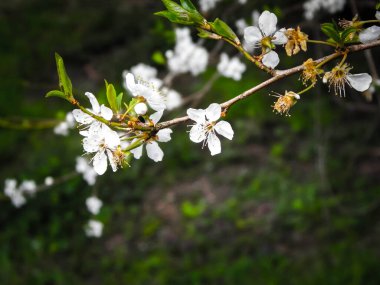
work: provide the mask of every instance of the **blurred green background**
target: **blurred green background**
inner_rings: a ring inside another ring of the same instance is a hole
[[[100,177],[95,187],[90,187],[79,177],[40,193],[19,210],[3,197],[0,203],[0,284],[177,284],[380,284],[379,258],[380,254],[380,163],[379,90],[369,102],[361,93],[347,90],[347,98],[338,98],[321,85],[308,92],[292,110],[291,117],[275,115],[270,108],[275,98],[268,96],[271,91],[300,90],[302,86],[296,75],[272,86],[233,107],[227,117],[235,131],[234,141],[222,140],[222,154],[214,157],[189,140],[186,125],[176,126],[171,143],[161,145],[165,153],[164,161],[157,164],[146,158],[132,162],[132,167]],[[13,0],[0,3],[0,113],[2,118],[51,118],[62,119],[71,106],[59,99],[44,99],[44,94],[57,86],[54,52],[62,54],[77,94],[92,91],[104,101],[104,78],[113,83],[122,91],[122,71],[140,62],[154,65],[164,76],[166,68],[152,61],[152,54],[174,48],[174,25],[152,14],[164,8],[160,1],[146,0],[81,1],[77,0]],[[18,180],[33,179],[41,184],[46,176],[60,177],[75,170],[75,157],[82,154],[81,138],[74,129],[68,137],[55,136],[51,129],[40,131],[21,131],[2,129],[0,133],[1,159],[0,181],[12,177]],[[330,21],[332,16],[321,12],[315,22],[304,22],[300,1],[249,1],[244,7],[231,1],[223,1],[207,15],[211,19],[220,16],[232,26],[238,18],[250,19],[252,10],[270,9],[278,14],[281,26],[301,25],[311,38],[319,38],[318,21]],[[220,78],[199,106],[203,108],[212,102],[222,102],[264,80],[267,76],[250,66],[240,82]],[[85,237],[83,227],[91,217],[85,206],[85,200],[94,191],[106,203],[98,217],[105,225],[103,236],[99,240]],[[186,96],[202,87],[214,73],[218,57],[213,57],[209,69],[197,79],[184,74],[174,80],[174,88]],[[281,69],[299,64],[309,57],[319,57],[332,51],[310,45],[308,53],[289,58],[282,54]],[[355,73],[369,72],[363,53],[349,56]],[[373,18],[375,1],[357,1],[360,16]],[[353,17],[348,6],[334,18]],[[231,55],[236,52],[224,44],[221,49]],[[379,49],[373,49],[374,62],[379,62]],[[182,109],[166,116],[170,118],[184,114]],[[209,50],[215,49],[216,42],[205,42]]]

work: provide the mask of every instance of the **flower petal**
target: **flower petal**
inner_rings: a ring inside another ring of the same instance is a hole
[[[219,138],[214,134],[216,133],[210,132],[207,138],[207,144],[211,154],[213,156],[217,154],[221,153],[221,144]]]
[[[359,38],[360,42],[365,43],[371,42],[378,39],[380,36],[380,27],[378,26],[372,26],[365,29],[361,32],[359,34]]]
[[[147,154],[149,158],[156,162],[162,161],[164,154],[157,142],[153,141],[146,144]]]
[[[210,121],[216,121],[220,118],[221,114],[221,108],[220,104],[214,103],[213,103],[209,105],[209,107],[205,110],[206,112],[206,118]]]
[[[111,109],[102,104],[100,108],[100,113],[101,117],[102,117],[107,120],[111,120],[113,116],[113,113]]]
[[[148,117],[152,120],[155,125],[158,123],[161,118],[163,114],[163,110],[158,111],[156,112],[149,116],[151,117]]]
[[[140,159],[142,155],[143,147],[143,145],[140,146],[129,151],[133,154],[133,155],[135,159]],[[133,140],[132,143],[134,142]]]
[[[214,128],[216,132],[230,140],[232,140],[233,136],[234,136],[234,132],[230,124],[226,121],[219,121],[214,127]]]
[[[376,11],[376,12],[375,16],[377,20],[380,20],[380,11]]]
[[[191,128],[189,136],[190,136],[190,140],[196,143],[202,142],[202,141],[206,139],[206,132],[205,132],[203,124],[196,124]]]
[[[137,88],[134,76],[132,73],[128,73],[125,77],[125,82],[126,86],[132,94],[134,96],[138,95],[137,94]]]
[[[107,168],[107,157],[104,151],[97,152],[93,159],[93,165],[95,172],[99,175],[103,175],[105,172]]]
[[[90,92],[86,92],[85,94],[88,98],[90,102],[92,107],[92,111],[96,114],[99,114],[100,110],[100,107],[98,102],[95,96]]]
[[[278,55],[275,51],[271,51],[269,52],[263,56],[262,63],[266,66],[273,69],[278,65],[280,60]]]
[[[348,80],[352,88],[353,88],[360,92],[366,91],[369,88],[372,81],[372,77],[368,74],[366,73],[363,73],[359,74],[351,74],[347,76],[347,80]]]
[[[156,111],[160,111],[166,109],[166,105],[163,97],[159,94],[155,92],[156,93],[152,93],[151,96],[144,96],[146,99],[148,104],[152,109]]]
[[[278,31],[274,34],[274,39],[271,41],[276,45],[282,45],[287,43],[288,39],[284,32],[285,32],[285,29],[282,29]]]
[[[116,173],[117,167],[117,165],[115,160],[114,157],[113,153],[108,149],[106,150],[109,162],[111,167],[114,173],[115,171]]]
[[[259,27],[262,32],[263,32],[264,36],[270,36],[275,33],[276,29],[277,22],[277,18],[275,14],[268,11],[265,11],[260,15],[259,20]]]
[[[90,116],[82,111],[83,110],[77,109],[75,109],[72,111],[74,118],[78,123],[87,125],[88,124],[89,124],[96,120]]]
[[[190,108],[187,110],[187,114],[191,120],[193,120],[198,123],[204,123],[206,119],[205,118],[206,114],[205,110],[201,109],[196,109]]]
[[[252,26],[250,26],[244,29],[244,37],[245,41],[249,44],[255,44],[259,42],[260,42],[263,37],[262,33],[261,32],[258,27]]]
[[[171,136],[172,130],[168,128],[164,128],[166,129],[159,130],[157,133],[157,134],[158,139],[156,139],[160,142],[167,142],[171,140]]]
[[[120,145],[120,138],[117,132],[104,125],[102,134],[103,133],[106,146],[111,149],[115,149],[116,147]]]

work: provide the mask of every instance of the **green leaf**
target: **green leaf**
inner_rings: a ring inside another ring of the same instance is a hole
[[[72,84],[70,79],[67,74],[66,71],[62,57],[57,53],[55,53],[55,57],[56,61],[57,69],[59,80],[59,85],[61,89],[67,97],[72,98],[73,98],[72,88]]]
[[[193,25],[194,23],[193,21],[189,20],[189,16],[187,20],[180,18],[175,14],[171,12],[167,11],[162,11],[154,13],[154,15],[164,17],[168,19],[170,21],[174,23],[186,25]]]
[[[379,10],[380,8],[380,4],[379,2],[376,6],[376,10]]]
[[[117,105],[117,109],[120,110],[121,110],[123,96],[123,92],[122,92],[118,95],[117,95],[116,99]]]
[[[189,11],[197,11],[197,10],[193,3],[189,0],[181,0],[181,4],[183,8]]]
[[[341,38],[343,41],[345,43],[352,40],[349,39],[349,37],[351,34],[356,32],[358,30],[355,28],[351,27],[346,29],[341,33]]]
[[[67,97],[62,91],[58,90],[51,90],[53,91],[49,91],[45,96],[46,97],[57,97],[62,98],[66,100],[70,101]]]
[[[116,113],[118,112],[118,108],[116,95],[116,91],[113,85],[114,84],[108,84],[107,80],[106,82],[105,80],[106,88],[106,92],[107,98],[109,105],[114,112]]]
[[[152,56],[152,60],[157,64],[161,65],[165,65],[166,63],[165,57],[164,56],[161,51],[155,51]]]
[[[162,0],[162,1],[169,12],[171,12],[171,14],[173,14],[179,19],[182,21],[190,22],[190,17],[188,11],[183,8],[178,4],[170,0]]]
[[[199,34],[198,32],[198,36],[201,38],[212,39],[218,40],[221,39],[221,36],[217,34],[204,30],[205,29],[198,28]]]
[[[213,22],[209,24],[211,25],[213,31],[219,35],[220,35],[236,43],[239,43],[239,39],[238,38],[232,29],[223,21],[218,18]]]
[[[337,32],[335,25],[332,23],[325,23],[321,24],[321,30],[326,36],[330,38],[336,43],[340,45],[342,44],[342,41],[340,35],[338,30]]]

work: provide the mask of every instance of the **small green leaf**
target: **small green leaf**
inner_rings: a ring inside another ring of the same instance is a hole
[[[123,96],[123,92],[121,92],[116,98],[117,105],[117,109],[120,110],[121,110]]]
[[[53,91],[49,91],[45,96],[46,97],[59,97],[64,99],[70,101],[67,97],[62,91],[58,90],[51,90]]]
[[[164,56],[161,51],[155,51],[152,56],[152,60],[157,64],[161,65],[165,65],[166,63],[165,57]]]
[[[181,21],[190,22],[190,19],[189,12],[183,8],[178,4],[177,3],[170,0],[162,0],[162,1],[169,12],[170,12],[176,16],[176,18],[180,19]]]
[[[189,17],[187,17],[187,19],[180,18],[175,14],[171,12],[167,11],[162,11],[154,13],[154,15],[163,17],[167,18],[170,21],[174,23],[186,25],[193,25],[194,23],[193,21],[189,20]]]
[[[62,57],[57,53],[55,53],[55,57],[56,61],[57,69],[59,80],[59,85],[61,89],[67,97],[71,98],[73,97],[72,90],[72,85],[71,81],[66,72],[66,71]]]
[[[106,86],[106,92],[107,98],[109,105],[114,112],[116,113],[118,112],[118,108],[116,95],[116,91],[113,85],[114,84],[108,84],[107,80],[106,82],[105,80]]]
[[[376,6],[376,10],[379,10],[380,8],[380,4],[379,2]]]
[[[355,28],[351,27],[346,29],[341,33],[341,39],[342,39],[344,43],[351,41],[351,39],[349,37],[351,34],[356,32],[358,30]]]
[[[198,36],[201,38],[212,39],[218,40],[222,38],[220,35],[210,32],[200,28],[198,28],[199,34],[198,32]]]
[[[197,11],[197,10],[193,3],[189,0],[181,0],[181,4],[183,8],[189,11]]]
[[[336,43],[340,45],[342,44],[342,42],[341,38],[339,34],[339,31],[337,31],[335,25],[332,23],[323,23],[325,24],[321,24],[321,30],[326,36],[330,38]]]
[[[210,24],[214,32],[221,36],[222,36],[230,40],[236,42],[234,43],[238,43],[240,42],[238,38],[232,29],[223,21],[218,18],[213,22],[211,23]]]

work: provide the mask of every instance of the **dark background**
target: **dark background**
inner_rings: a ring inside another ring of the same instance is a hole
[[[369,102],[362,94],[347,88],[346,98],[337,97],[321,84],[304,95],[291,111],[291,117],[278,116],[272,112],[273,97],[268,96],[271,91],[301,90],[302,84],[296,75],[275,84],[233,107],[227,118],[235,130],[233,142],[222,139],[222,154],[214,157],[189,140],[185,125],[175,127],[172,142],[161,145],[165,153],[164,161],[157,164],[146,158],[132,162],[132,167],[100,177],[94,189],[78,177],[39,193],[18,210],[3,196],[0,203],[0,284],[306,284],[379,284],[380,206],[379,90]],[[163,9],[161,1],[148,0],[77,1],[15,0],[0,3],[0,113],[2,119],[37,118],[62,119],[72,106],[58,99],[45,99],[44,94],[57,86],[54,52],[62,54],[77,95],[89,90],[105,101],[103,78],[114,84],[122,92],[122,71],[140,62],[154,65],[165,76],[165,67],[153,62],[152,54],[174,48],[173,25],[152,14]],[[68,137],[55,136],[51,130],[16,130],[2,129],[0,133],[1,161],[0,181],[12,177],[18,180],[35,179],[40,185],[46,176],[60,177],[72,172],[75,166],[75,157],[82,154],[80,137],[74,129]],[[234,1],[223,1],[207,15],[209,19],[220,17],[232,25],[240,17],[250,18],[252,9],[276,11],[281,26],[300,26],[314,39],[320,38],[318,23],[331,20],[332,16],[320,11],[315,22],[305,22],[300,1],[249,1],[243,8]],[[266,79],[267,75],[250,66],[240,82],[220,78],[199,106],[203,108],[212,102],[222,102]],[[83,227],[91,217],[85,206],[85,201],[94,191],[106,204],[97,218],[105,223],[104,234],[99,240],[85,237]],[[200,89],[214,73],[218,58],[213,57],[209,70],[196,79],[184,74],[176,78],[173,86],[185,96]],[[282,51],[280,69],[300,64],[309,57],[317,58],[333,51],[328,48],[309,45],[308,53],[287,58]],[[369,72],[365,56],[361,53],[349,56],[349,61],[354,67],[353,73]],[[375,1],[356,1],[362,18],[373,18]],[[350,4],[333,18],[353,18]],[[171,113],[167,118],[184,115],[185,108]],[[379,63],[379,49],[373,49],[374,62]],[[204,44],[210,50],[215,49],[216,42],[208,41]],[[221,49],[231,55],[236,53],[225,44]]]

